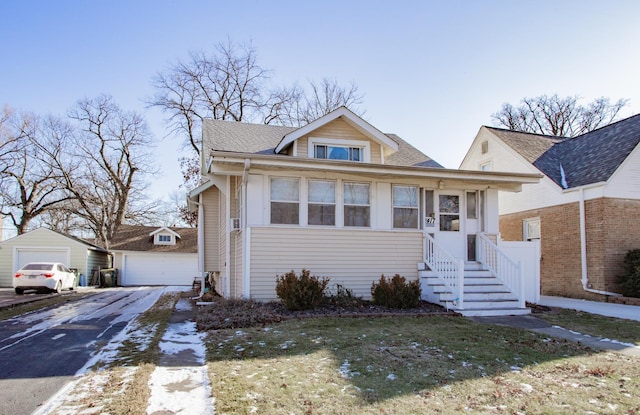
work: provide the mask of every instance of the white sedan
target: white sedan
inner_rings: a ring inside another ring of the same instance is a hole
[[[75,283],[75,274],[67,267],[63,264],[59,263],[45,262],[39,262],[37,263],[29,263],[23,266],[15,275],[12,284],[16,294],[21,295],[27,290],[33,290],[59,293],[64,289],[68,289],[73,290]]]

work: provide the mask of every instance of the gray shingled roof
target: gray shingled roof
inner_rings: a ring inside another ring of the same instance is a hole
[[[197,253],[197,229],[193,228],[188,228],[170,227],[168,228],[175,232],[180,236],[175,245],[155,245],[153,242],[154,238],[149,234],[162,227],[157,226],[121,225],[118,230],[117,234],[111,242],[111,250],[135,251],[158,252],[191,253]]]
[[[525,158],[529,163],[534,163],[537,159],[554,145],[564,140],[564,138],[554,136],[540,135],[531,133],[521,132],[490,127],[486,127]]]
[[[203,125],[203,136],[205,152],[213,150],[244,153],[263,154],[271,154],[275,156],[274,150],[285,135],[297,129],[293,127],[274,126],[259,124],[252,124],[229,121],[205,119]],[[399,150],[385,159],[386,164],[401,166],[416,166],[442,168],[442,166],[393,133],[385,135],[398,143]]]
[[[640,142],[640,114],[631,117],[573,138],[560,139],[551,137],[532,134],[526,134],[491,128],[493,132],[547,176],[563,188],[562,169],[568,188],[577,187],[589,184],[607,181]],[[544,146],[548,147],[545,151]]]

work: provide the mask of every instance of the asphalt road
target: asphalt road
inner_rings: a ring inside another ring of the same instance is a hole
[[[101,290],[95,294],[66,304],[29,313],[0,322],[0,415],[10,415],[31,414],[76,375],[87,370],[91,358],[132,320],[155,303],[163,291],[162,287],[136,287]]]

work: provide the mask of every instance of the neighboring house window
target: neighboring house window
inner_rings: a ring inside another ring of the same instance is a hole
[[[315,158],[322,159],[342,160],[357,161],[363,161],[363,149],[359,147],[335,146],[319,145],[315,145],[314,152]]]
[[[531,218],[523,220],[523,234],[524,240],[529,241],[541,238],[540,223],[540,218]]]
[[[460,231],[459,206],[459,196],[455,195],[439,195],[439,208],[440,230],[443,231]]]
[[[393,228],[411,228],[416,229],[418,226],[418,186],[409,186],[393,185]]]
[[[335,226],[336,192],[336,185],[334,181],[309,180],[308,185],[308,225],[328,225]]]
[[[162,243],[170,243],[171,241],[171,235],[158,235],[158,241]]]
[[[492,163],[491,161],[487,161],[480,164],[480,166],[479,166],[481,171],[492,171]]]
[[[270,192],[271,224],[299,224],[299,179],[287,178],[272,178]]]
[[[370,227],[370,188],[369,184],[363,183],[344,183],[344,225],[349,226]]]
[[[484,154],[488,153],[489,145],[488,141],[485,141],[481,143],[481,153]]]

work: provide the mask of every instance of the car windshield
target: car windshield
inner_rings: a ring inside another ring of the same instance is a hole
[[[29,270],[46,271],[51,270],[53,266],[52,264],[38,263],[31,263],[26,265],[21,269],[25,270]]]

